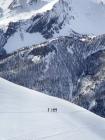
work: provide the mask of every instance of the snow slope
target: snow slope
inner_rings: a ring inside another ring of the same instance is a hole
[[[100,140],[104,140],[105,138],[105,119],[101,118],[90,112],[75,105],[63,100],[48,96],[32,90],[16,85],[5,80],[1,78],[0,79],[0,140],[44,140],[42,139],[49,140],[59,140],[57,139],[64,140],[85,140],[93,140],[91,139]],[[49,108],[55,108],[53,107],[58,108],[58,112],[56,113],[47,112],[48,107]]]
[[[55,4],[56,2],[57,4],[58,0],[40,0],[36,3],[30,4],[29,5],[28,0],[26,0],[22,3],[20,3],[24,0],[18,0],[17,5],[13,6],[16,7],[11,9],[9,8],[10,4],[14,1],[12,0],[5,0],[7,1],[1,0],[0,3],[0,8],[2,8],[3,12],[2,16],[3,15],[0,19],[0,24],[1,28],[3,25],[3,27],[8,25],[11,22],[16,22],[20,20],[30,19],[34,14],[34,16],[39,13],[43,13],[47,11],[47,10],[51,10]]]
[[[72,10],[72,15],[74,16],[74,20],[72,20],[71,27],[73,30],[79,33],[86,34],[96,34],[94,35],[104,34],[105,32],[105,27],[104,29],[105,21],[105,5],[104,1],[102,4],[101,0],[72,0],[71,4]]]
[[[80,34],[97,35],[104,34],[105,32],[105,27],[104,29],[105,21],[105,0],[101,1],[103,0],[59,0],[59,1],[54,8],[55,11],[58,15],[59,13],[60,18],[64,17],[64,23],[62,29],[61,29],[59,34],[55,35],[57,36],[66,35],[70,35],[71,31],[72,30]]]
[[[19,29],[15,34],[8,39],[8,43],[6,43],[5,48],[8,53],[10,53],[17,50],[18,49],[19,49],[25,46],[25,47],[28,46],[32,46],[33,44],[37,44],[45,42],[46,40],[41,34],[37,32],[38,33],[31,34],[27,32],[23,31],[19,31]]]

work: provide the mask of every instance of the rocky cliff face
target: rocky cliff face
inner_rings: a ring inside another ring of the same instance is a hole
[[[104,111],[105,105],[104,106],[105,96],[104,92],[105,88],[104,67],[105,60],[104,62],[105,46],[105,36],[99,36],[95,38],[90,38],[86,36],[79,36],[74,34],[69,37],[61,37],[57,39],[46,42],[42,44],[24,48],[6,56],[6,58],[0,60],[0,76],[18,84],[43,92],[47,94],[65,99],[80,105],[100,115],[105,117],[105,109]]]
[[[79,104],[79,105],[84,107],[104,117],[105,117],[105,50],[101,50],[87,57],[87,59],[85,61],[85,67],[83,75],[81,79],[80,80],[80,85],[78,91],[78,95],[74,100],[73,99],[74,103]]]

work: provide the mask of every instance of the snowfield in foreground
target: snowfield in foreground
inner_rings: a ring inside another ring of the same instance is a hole
[[[88,111],[66,101],[45,95],[41,93],[33,91],[29,89],[16,85],[1,78],[0,79],[0,140],[41,140],[45,139],[46,140],[93,140],[91,139],[98,140],[105,140],[105,119],[95,115]],[[49,108],[57,108],[58,112],[53,113],[47,111],[48,109]]]

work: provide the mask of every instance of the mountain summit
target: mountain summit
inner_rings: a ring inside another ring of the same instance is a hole
[[[31,0],[24,1],[18,0],[7,0],[5,1],[1,0],[0,3],[1,18],[0,19],[0,36],[1,40],[0,44],[0,48],[4,48],[7,52],[11,52],[17,49],[17,48],[21,48],[27,45],[28,46],[35,44],[41,43],[47,40],[48,39],[55,38],[61,36],[68,36],[72,33],[86,34],[91,36],[105,33],[105,27],[104,29],[105,21],[105,7],[104,2],[100,1],[92,0],[85,0],[87,1],[81,0],[39,0],[41,1]],[[16,47],[14,47],[14,39],[17,43]],[[28,37],[30,41],[27,44],[27,39]],[[36,39],[38,35],[38,41],[36,41]],[[10,47],[11,44],[11,49]]]

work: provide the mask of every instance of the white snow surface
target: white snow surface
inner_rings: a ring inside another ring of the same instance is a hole
[[[105,0],[103,0],[103,2],[102,4],[102,0],[69,0],[71,1],[72,15],[74,16],[74,20],[72,20],[71,27],[73,30],[79,33],[86,34],[92,34],[97,35],[104,34],[105,32],[105,27],[104,29],[105,21]]]
[[[0,78],[0,140],[54,140],[105,140],[105,119],[98,116],[84,109],[66,101],[57,98],[51,97],[47,95],[19,86]],[[48,108],[57,108],[59,112],[47,112]]]
[[[66,7],[62,2],[63,0],[59,0],[62,4],[63,6],[60,5],[60,6],[56,4],[56,13],[59,13],[59,10],[61,14],[59,15],[62,17],[64,16],[64,10],[66,14],[65,15],[66,16],[65,23],[63,26],[63,28],[61,29],[59,34],[55,34],[56,36],[63,35],[70,35],[71,31],[72,30],[80,34],[94,35],[98,35],[105,34],[105,27],[104,29],[105,21],[105,0],[64,0],[66,3]],[[68,11],[67,5],[71,10]],[[62,7],[62,12],[61,10]]]
[[[8,54],[9,53],[10,53],[14,51],[23,47],[27,47],[25,46],[29,47],[27,46],[33,46],[31,45],[42,43],[46,41],[46,40],[41,34],[37,32],[38,33],[33,33],[31,34],[27,32],[23,31],[25,30],[21,31],[19,30],[13,34],[8,40],[4,47]]]

